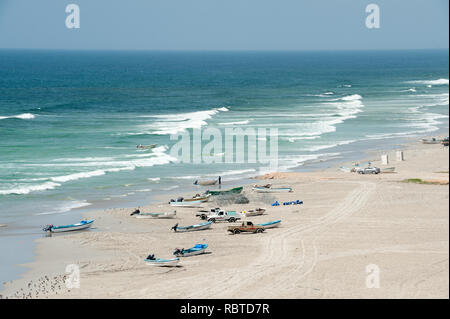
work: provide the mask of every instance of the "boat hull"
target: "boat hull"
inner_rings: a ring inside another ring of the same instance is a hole
[[[269,223],[258,224],[258,226],[261,226],[265,228],[266,229],[279,227],[281,223],[281,220],[277,220],[279,221],[267,222]]]
[[[181,227],[177,227],[175,230],[175,232],[186,232],[204,230],[210,228],[212,224],[212,222],[209,222],[205,223],[196,225]]]
[[[167,219],[176,217],[176,213],[162,213],[160,214],[156,213],[152,214],[148,214],[142,213],[144,214],[137,214],[134,216],[138,219]]]
[[[196,249],[195,247],[191,248],[187,250],[183,251],[183,253],[174,253],[175,256],[180,257],[186,257],[198,255],[205,253],[206,249],[208,246],[209,245],[204,245],[204,247]]]
[[[201,204],[204,202],[200,200],[195,200],[197,201],[192,201],[174,202],[170,202],[170,205],[173,207],[179,207],[196,208],[201,207]]]
[[[91,221],[86,222],[88,223],[81,224],[77,224],[65,226],[59,226],[51,228],[50,231],[52,233],[59,233],[64,232],[77,231],[87,229],[91,227],[94,221],[93,220]]]
[[[256,192],[261,193],[277,193],[292,192],[292,188],[288,187],[284,188],[273,188],[259,187],[255,187],[252,189]]]
[[[175,259],[163,260],[162,259],[150,260],[146,259],[145,261],[147,265],[155,267],[172,267],[177,266],[179,262],[179,258],[173,258]]]

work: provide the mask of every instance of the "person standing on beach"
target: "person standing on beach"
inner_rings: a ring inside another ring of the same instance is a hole
[[[221,176],[219,176],[218,179],[218,184],[221,185]]]

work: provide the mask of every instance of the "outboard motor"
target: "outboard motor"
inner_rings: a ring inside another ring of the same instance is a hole
[[[53,227],[53,225],[51,224],[49,224],[43,227],[43,231],[51,231],[51,230]]]
[[[150,260],[155,260],[154,254],[152,254],[148,256],[147,259]]]
[[[132,216],[136,214],[140,214],[140,210],[138,209],[137,209],[131,213],[130,216]]]
[[[172,230],[174,230],[176,232],[178,225],[178,223],[174,225],[171,229]]]
[[[177,202],[181,202],[185,199],[182,197],[178,197],[177,200]]]
[[[177,255],[181,255],[183,251],[183,249],[175,248],[174,253],[172,254]]]

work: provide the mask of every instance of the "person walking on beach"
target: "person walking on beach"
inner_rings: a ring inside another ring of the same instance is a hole
[[[221,185],[221,176],[219,176],[218,179],[218,184]]]

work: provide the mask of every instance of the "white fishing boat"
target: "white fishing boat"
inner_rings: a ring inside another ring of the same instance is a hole
[[[381,168],[380,171],[382,173],[394,173],[395,171],[395,167],[389,167],[387,168]]]
[[[265,222],[267,223],[258,224],[256,225],[264,227],[265,229],[279,227],[281,223],[281,220],[275,220],[277,221]]]
[[[152,266],[172,267],[173,267],[177,266],[180,259],[178,257],[171,259],[169,259],[155,258],[154,255],[149,255],[145,261],[147,265]]]
[[[180,207],[193,208],[197,208],[202,207],[201,205],[203,202],[203,200],[194,200],[192,201],[171,201],[169,204],[174,207]]]
[[[214,180],[196,180],[194,183],[194,185],[198,185],[203,186],[213,185],[217,184],[218,180],[216,179]]]
[[[171,212],[154,213],[150,212],[148,213],[143,213],[135,214],[135,217],[138,219],[161,219],[172,218],[176,217],[176,211]]]
[[[245,217],[250,217],[263,215],[266,210],[263,208],[258,208],[254,210],[243,211],[240,213],[244,214]]]
[[[176,248],[173,253],[175,256],[180,257],[185,257],[197,255],[205,253],[205,251],[208,246],[208,244],[197,244],[193,247],[188,249],[184,249]]]
[[[43,230],[46,231],[53,233],[66,232],[72,231],[83,230],[91,227],[94,222],[94,220],[84,220],[80,222],[75,224],[74,224],[59,226],[55,226],[50,224],[44,227]]]
[[[253,189],[255,192],[262,193],[271,193],[288,192],[292,192],[292,188],[290,187],[272,187],[271,185],[269,186],[254,186]]]
[[[193,231],[204,230],[210,228],[212,224],[212,221],[202,223],[188,226],[178,226],[178,223],[174,226],[171,228],[176,232],[188,232]]]

